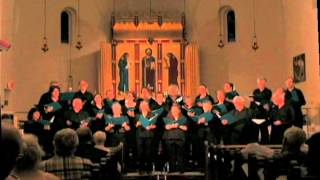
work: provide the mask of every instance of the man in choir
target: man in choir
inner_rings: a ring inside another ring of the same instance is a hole
[[[201,84],[198,89],[198,93],[199,93],[195,100],[196,105],[200,107],[202,107],[202,105],[203,101],[207,100],[211,101],[212,105],[214,102],[214,98],[213,100],[212,96],[209,95],[207,86],[203,84]]]
[[[93,97],[92,93],[88,91],[88,82],[84,80],[80,80],[82,81],[79,81],[79,88],[80,90],[74,94],[74,98],[80,98],[82,101],[84,105],[83,106],[83,110],[89,112],[90,110],[91,105],[93,98]]]
[[[65,124],[66,127],[71,128],[75,130],[79,128],[81,126],[88,126],[89,120],[89,116],[88,112],[84,111],[83,108],[83,101],[79,98],[74,98],[72,102],[72,109],[66,112],[65,112],[64,116]]]
[[[235,96],[239,96],[239,94],[234,88],[234,84],[230,82],[226,82],[224,85],[224,90],[226,98],[226,100],[228,104],[228,109],[234,109],[233,100],[233,99]]]
[[[166,105],[167,112],[168,111],[170,110],[173,103],[178,103],[181,107],[183,104],[183,98],[180,94],[180,91],[178,85],[172,84],[173,85],[169,85],[168,90],[168,95],[165,101]]]
[[[244,97],[240,96],[236,96],[235,98],[234,96],[233,102],[235,109],[231,111],[220,118],[222,119],[221,123],[228,128],[228,132],[230,133],[229,137],[224,140],[225,145],[226,144],[246,144],[254,141],[253,138],[250,127],[252,127],[252,117],[253,115],[251,110],[245,107],[245,101]]]
[[[286,81],[286,87],[287,87],[286,91],[285,91],[288,102],[293,108],[295,116],[295,120],[293,123],[293,125],[301,128],[303,127],[303,124],[304,120],[302,112],[301,107],[306,104],[306,102],[303,94],[301,90],[295,87],[294,82],[292,77],[289,77]]]
[[[281,88],[277,90],[276,91],[272,98],[273,103],[275,104],[275,108],[272,109],[270,115],[271,127],[272,125],[270,141],[273,144],[281,144],[285,130],[292,126],[295,121],[294,111],[291,105],[285,102],[285,94],[284,90]]]
[[[266,79],[263,77],[261,77],[257,79],[257,84],[258,88],[253,91],[253,96],[251,100],[250,109],[254,110],[255,114],[254,118],[259,119],[263,119],[266,121],[261,124],[257,124],[253,123],[253,129],[255,132],[255,137],[256,141],[261,143],[263,144],[267,144],[269,139],[268,127],[268,123],[269,113],[271,106],[272,91],[268,88],[266,86]]]

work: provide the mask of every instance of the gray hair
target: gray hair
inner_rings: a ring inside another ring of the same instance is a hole
[[[94,143],[97,145],[102,145],[103,143],[103,146],[106,140],[106,135],[105,133],[101,131],[96,131],[98,132],[94,133],[93,138]]]
[[[38,165],[41,160],[41,159],[44,154],[44,153],[40,146],[38,142],[38,138],[32,134],[25,134],[23,137],[22,151],[22,155],[18,160],[16,166],[16,171],[20,171],[32,169],[37,168]]]
[[[57,132],[54,137],[54,145],[56,154],[60,156],[68,156],[73,155],[76,150],[76,149],[79,144],[79,139],[77,133],[73,129],[67,128],[65,129],[63,129]]]

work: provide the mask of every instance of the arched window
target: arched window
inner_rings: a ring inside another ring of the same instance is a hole
[[[226,13],[226,22],[227,28],[226,26],[227,32],[227,41],[230,42],[235,42],[236,40],[236,25],[235,25],[236,23],[235,14],[233,10],[231,10]]]
[[[62,11],[61,16],[61,43],[67,43],[67,45],[70,41],[71,35],[71,14],[65,10],[66,11]]]

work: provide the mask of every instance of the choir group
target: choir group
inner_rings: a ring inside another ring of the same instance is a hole
[[[266,85],[266,78],[257,78],[257,87],[250,96],[241,96],[234,88],[232,83],[226,82],[221,90],[217,90],[215,98],[210,95],[206,86],[202,84],[198,87],[198,97],[182,96],[177,85],[170,85],[166,94],[162,92],[152,92],[147,88],[142,88],[138,98],[135,92],[128,91],[124,99],[116,99],[113,90],[107,90],[105,100],[101,94],[93,94],[88,91],[88,83],[82,79],[79,83],[79,91],[62,93],[58,82],[52,82],[48,92],[42,95],[38,104],[30,110],[27,121],[24,126],[24,133],[32,133],[38,136],[40,143],[46,152],[50,154],[53,150],[52,139],[56,132],[65,128],[77,129],[81,127],[88,127],[93,132],[105,133],[107,138],[105,146],[116,146],[122,142],[124,146],[124,163],[129,165],[133,158],[137,160],[139,172],[151,172],[156,159],[159,154],[165,154],[171,171],[183,172],[186,159],[191,160],[199,167],[203,167],[205,162],[205,140],[209,145],[222,144],[245,144],[253,142],[258,142],[262,144],[281,144],[284,131],[291,126],[303,127],[303,115],[300,107],[306,103],[302,92],[294,86],[293,78],[289,77],[285,82],[287,88],[280,88],[272,92]],[[250,106],[245,105],[249,100]]]

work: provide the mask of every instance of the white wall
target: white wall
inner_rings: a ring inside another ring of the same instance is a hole
[[[320,108],[320,85],[319,62],[319,52],[318,48],[319,46],[318,42],[317,9],[316,0],[309,0],[305,1],[295,0],[285,0],[283,3],[287,4],[290,3],[290,6],[286,6],[285,11],[286,45],[287,43],[286,52],[286,65],[289,69],[290,74],[292,74],[292,62],[293,57],[302,53],[306,53],[306,82],[300,83],[296,85],[302,89],[306,97],[308,103],[307,107],[311,108],[309,113],[312,118],[320,124],[319,106]]]
[[[252,1],[226,0],[221,0],[222,5],[230,6],[235,10],[237,23],[237,42],[230,44],[221,49],[216,46],[219,40],[219,23],[218,19],[219,1],[205,0],[198,1],[194,0],[187,0],[186,8],[187,22],[187,36],[189,41],[197,42],[200,46],[201,68],[201,81],[207,85],[213,94],[215,90],[222,88],[224,82],[231,81],[235,83],[240,94],[249,95],[256,86],[256,77],[265,76],[268,80],[268,85],[272,90],[284,85],[284,81],[292,72],[292,57],[305,51],[307,64],[307,82],[297,85],[305,92],[308,103],[314,106],[320,103],[320,95],[314,95],[320,90],[319,75],[319,60],[317,31],[316,10],[314,4],[315,0],[256,0],[256,14],[258,43],[260,47],[256,52],[252,50],[253,24],[253,16]],[[0,17],[2,36],[12,42],[13,46],[9,51],[0,55],[1,65],[1,90],[6,80],[13,79],[16,83],[16,88],[12,94],[11,107],[14,111],[26,111],[37,102],[40,95],[47,90],[50,80],[57,80],[63,83],[63,88],[66,89],[69,70],[68,60],[70,47],[60,43],[60,13],[64,8],[69,7],[76,9],[76,1],[70,0],[51,1],[47,0],[48,8],[48,16],[47,23],[49,46],[50,50],[45,54],[41,51],[43,31],[43,0],[0,0],[2,9]],[[112,0],[92,0],[88,1],[81,1],[81,25],[84,48],[80,51],[74,48],[75,42],[71,46],[72,74],[74,78],[74,88],[80,79],[87,79],[93,92],[98,88],[97,73],[99,57],[99,42],[105,40],[109,41],[110,17],[112,10]],[[141,11],[145,14],[149,12],[145,0],[117,0],[117,10],[122,12],[133,11]],[[158,0],[153,3],[154,12],[165,11],[170,14],[179,13],[183,10],[181,1],[164,0],[165,2]]]

